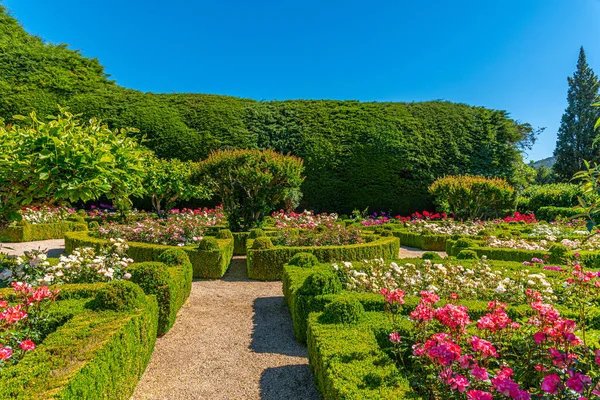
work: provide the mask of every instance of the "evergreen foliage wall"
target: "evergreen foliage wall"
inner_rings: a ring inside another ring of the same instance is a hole
[[[271,148],[284,153],[290,152],[304,159],[306,178],[303,188],[303,206],[322,211],[350,212],[353,208],[391,211],[404,214],[433,207],[426,188],[438,177],[447,174],[474,174],[510,178],[521,159],[517,144],[523,137],[523,127],[509,118],[505,112],[440,101],[419,103],[368,103],[353,101],[306,100],[261,102],[233,97],[198,94],[153,94],[120,87],[108,78],[98,60],[86,58],[62,45],[51,45],[29,35],[0,7],[0,116],[10,123],[13,114],[25,114],[35,109],[39,115],[56,114],[56,103],[71,107],[72,111],[101,118],[112,127],[137,127],[145,138],[145,143],[161,157],[197,160],[207,157],[211,149],[234,148]]]

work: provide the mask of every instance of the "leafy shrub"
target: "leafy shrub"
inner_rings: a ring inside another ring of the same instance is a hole
[[[474,242],[471,240],[463,238],[459,238],[456,242],[454,246],[456,247],[463,248],[473,247],[474,246]]]
[[[290,193],[298,191],[304,179],[302,175],[304,168],[302,160],[296,157],[284,155],[271,150],[221,150],[212,152],[209,157],[201,162],[195,177],[197,183],[204,182],[221,200],[228,219],[230,229],[237,232],[246,230],[260,226],[265,216],[269,215],[277,204],[288,199]]]
[[[577,184],[563,183],[556,183],[545,185],[533,185],[525,189],[520,195],[517,201],[517,209],[522,212],[531,211],[538,215],[539,209],[546,206],[561,207],[567,208],[579,206],[578,197],[583,196],[583,191]],[[537,218],[544,219],[540,216]]]
[[[251,230],[249,236],[247,236],[251,239],[256,239],[256,238],[265,236],[265,232],[261,229],[260,228],[256,228]]]
[[[145,300],[144,293],[138,285],[132,282],[119,280],[120,281],[111,281],[99,290],[92,304],[92,308],[97,310],[128,311],[135,309],[141,306]]]
[[[252,245],[252,249],[258,250],[271,249],[275,247],[271,241],[271,239],[265,236],[261,237],[259,237],[255,239]]]
[[[570,251],[564,244],[560,243],[556,243],[551,246],[549,250],[550,254],[550,258],[549,261],[555,263],[559,263],[563,262],[565,258],[570,252]]]
[[[91,221],[88,223],[88,227],[90,230],[94,230],[99,228],[99,223],[96,221]]]
[[[442,260],[442,258],[438,253],[434,252],[426,252],[422,254],[422,259],[427,260]]]
[[[311,253],[298,253],[293,256],[290,260],[288,264],[290,265],[297,266],[303,268],[310,268],[318,263],[318,259]]]
[[[216,237],[218,239],[232,239],[233,237],[233,236],[232,232],[228,229],[222,229],[217,232]]]
[[[540,220],[551,221],[555,221],[562,218],[565,219],[584,214],[586,210],[580,207],[563,207],[545,206],[538,209],[536,213],[536,217]]]
[[[198,243],[198,248],[199,250],[210,251],[217,251],[219,250],[219,246],[217,241],[214,237],[206,236]]]
[[[462,250],[458,253],[457,258],[457,259],[464,260],[475,260],[479,258],[477,254],[474,250]]]
[[[162,262],[170,266],[178,266],[187,264],[190,262],[189,258],[187,254],[184,250],[180,249],[167,249],[160,254],[159,259]]]
[[[332,271],[316,271],[308,276],[301,287],[298,291],[299,294],[313,296],[329,294],[335,294],[341,292],[342,286],[338,276]]]
[[[462,176],[447,176],[436,180],[429,188],[429,192],[434,198],[435,203],[439,206],[442,211],[451,212],[458,218],[480,219],[499,216],[505,210],[511,207],[514,190],[504,179],[498,178],[487,178],[480,176]]]
[[[323,320],[329,323],[340,323],[349,324],[358,322],[365,311],[363,306],[360,301],[355,298],[342,297],[338,297],[325,306],[323,314]]]

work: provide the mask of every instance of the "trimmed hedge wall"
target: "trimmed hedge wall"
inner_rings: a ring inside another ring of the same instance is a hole
[[[403,246],[418,248],[423,250],[442,251],[446,251],[446,241],[452,236],[446,235],[423,234],[415,232],[396,230],[397,231],[392,231],[394,236],[398,237]]]
[[[121,312],[103,310],[101,306],[94,310],[91,306],[96,300],[87,301],[85,306],[74,313],[70,319],[51,333],[37,346],[36,350],[27,354],[17,365],[5,368],[0,373],[0,398],[39,399],[128,399],[133,392],[150,359],[155,344],[158,320],[158,306],[155,296],[145,296],[139,287],[136,296],[136,308]],[[91,295],[99,293],[109,285],[81,285],[88,287],[80,291],[76,287],[69,291],[69,287],[78,285],[65,285],[66,292]],[[64,302],[60,299],[57,304]]]
[[[551,221],[555,221],[559,217],[566,218],[570,218],[577,215],[585,213],[585,209],[578,207],[564,207],[546,206],[544,207],[540,207],[536,213],[536,219],[540,220]]]
[[[234,246],[233,255],[236,256],[242,256],[246,255],[247,240],[250,233],[248,232],[232,232],[234,240]]]
[[[14,227],[10,227],[0,230],[0,242],[24,242],[63,238],[65,233],[74,231],[79,232],[88,230],[87,224],[83,222],[69,221],[63,221],[63,222],[44,224],[35,224],[23,223]]]
[[[392,259],[398,257],[400,242],[398,238],[394,237],[381,237],[372,242],[343,246],[335,246],[291,247],[279,246],[269,249],[252,249],[253,239],[248,239],[247,244],[247,263],[248,277],[252,279],[263,280],[278,280],[282,279],[283,267],[295,254],[303,252],[314,254],[320,262],[329,262],[342,260],[347,261],[352,261],[377,258]]]
[[[222,277],[229,267],[233,255],[234,245],[234,239],[217,239],[218,246],[218,250],[199,250],[195,247],[189,246],[178,247],[136,242],[128,242],[129,247],[128,256],[137,262],[152,261],[161,261],[160,256],[165,250],[174,249],[180,249],[186,252],[192,265],[194,278],[213,278],[217,279]],[[109,242],[107,239],[93,238],[88,232],[70,232],[65,234],[65,252],[70,253],[77,247],[97,247],[105,245]]]

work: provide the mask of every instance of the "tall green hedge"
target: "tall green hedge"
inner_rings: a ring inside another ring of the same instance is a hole
[[[304,159],[306,179],[303,185],[303,206],[325,211],[350,213],[354,208],[391,211],[407,214],[413,211],[431,208],[431,200],[426,187],[443,174],[472,174],[510,178],[521,155],[516,147],[524,127],[516,124],[505,112],[440,101],[417,103],[387,103],[348,101],[257,101],[224,96],[192,94],[153,94],[120,87],[108,79],[101,64],[63,46],[47,44],[29,35],[0,7],[0,116],[10,121],[12,115],[37,110],[39,115],[54,114],[56,102],[88,117],[100,117],[112,127],[136,127],[147,139],[147,145],[161,157],[173,157],[196,161],[207,156],[212,148],[270,148],[283,153],[291,153]]]
[[[66,232],[77,231],[87,231],[88,229],[87,224],[73,221],[64,221],[60,222],[43,224],[33,224],[22,222],[17,226],[0,229],[0,242],[25,242],[52,239],[61,239]]]

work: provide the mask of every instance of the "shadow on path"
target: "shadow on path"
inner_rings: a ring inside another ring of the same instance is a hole
[[[265,369],[260,378],[260,396],[261,400],[317,400],[321,398],[313,383],[313,377],[308,365],[289,365],[278,367]]]
[[[247,275],[247,265],[245,256],[235,256],[232,260],[230,266],[224,276],[223,276],[222,280],[228,282],[256,282],[256,281],[249,279]]]
[[[293,332],[291,317],[283,296],[275,297],[264,297],[254,300],[253,308],[254,310],[252,339],[250,348],[253,352],[262,353],[273,353],[299,357],[307,357],[307,349],[297,341]]]

